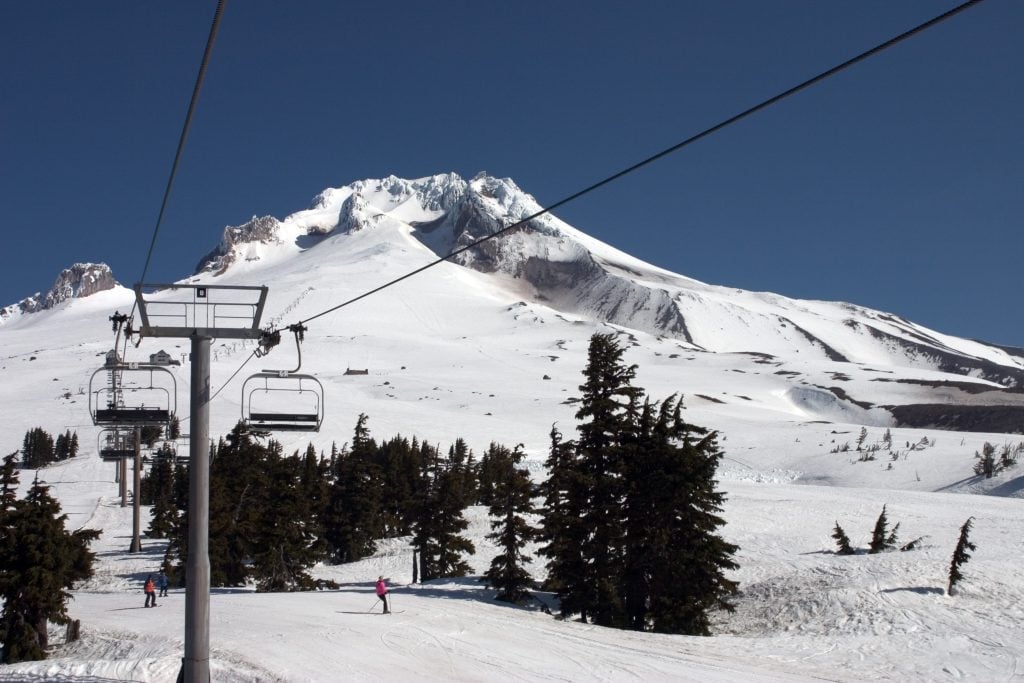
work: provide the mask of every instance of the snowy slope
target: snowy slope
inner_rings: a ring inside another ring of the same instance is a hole
[[[409,550],[398,542],[361,564],[318,571],[343,582],[342,591],[269,597],[241,590],[214,594],[212,640],[217,680],[707,680],[994,680],[1020,675],[1022,580],[1017,577],[1024,480],[1016,469],[986,481],[972,475],[973,455],[986,443],[1018,443],[1021,435],[897,427],[888,406],[928,403],[1020,405],[1014,386],[1023,361],[1016,352],[929,331],[899,317],[847,304],[796,300],[704,284],[643,263],[547,216],[388,289],[309,322],[301,370],[315,374],[326,387],[326,420],[319,435],[282,434],[287,450],[346,442],[361,412],[375,437],[416,436],[444,446],[462,436],[478,454],[492,441],[524,445],[538,476],[552,422],[571,437],[574,406],[591,334],[616,332],[639,369],[636,382],[657,399],[682,392],[689,421],[720,430],[726,455],[718,476],[728,494],[726,535],[741,546],[738,609],[710,640],[631,634],[554,621],[539,613],[496,606],[474,581],[400,589],[395,598],[407,612],[388,621],[362,615],[372,602],[368,581],[383,571],[401,584],[411,579]],[[181,654],[182,596],[172,596],[154,617],[137,609],[139,579],[155,567],[163,550],[151,542],[140,557],[125,554],[131,512],[118,507],[110,466],[99,462],[87,408],[90,379],[113,344],[109,315],[132,309],[133,292],[116,286],[89,296],[66,299],[44,311],[14,315],[0,325],[0,405],[5,421],[0,450],[12,452],[30,427],[79,432],[84,454],[73,462],[41,471],[71,514],[71,525],[102,528],[100,576],[77,593],[72,615],[82,619],[85,638],[47,663],[0,667],[0,680],[173,680]],[[506,180],[445,175],[411,181],[391,178],[327,190],[306,211],[231,228],[189,283],[270,286],[264,323],[279,325],[306,320],[536,211],[535,201]],[[213,345],[211,435],[225,434],[241,416],[241,379],[262,368],[294,368],[295,346],[287,339],[267,357],[246,363],[254,344],[227,339]],[[908,537],[926,536],[922,551],[837,558],[829,534],[837,518],[861,547],[883,503]],[[962,595],[950,598],[940,592],[958,527],[974,514],[979,548]],[[185,339],[145,339],[125,357],[143,361],[162,348],[178,359],[190,349]],[[891,428],[893,447],[864,462],[852,448],[863,425],[873,445]],[[489,563],[483,516],[476,510],[477,571]],[[187,416],[188,363],[173,367],[182,414]]]
[[[318,568],[317,575],[339,581],[340,589],[302,594],[257,594],[247,589],[215,590],[211,596],[212,673],[217,681],[711,681],[857,681],[1013,680],[1024,652],[1024,584],[1015,568],[1023,551],[1024,510],[1016,499],[728,481],[725,536],[740,545],[738,578],[742,587],[735,614],[718,619],[718,636],[703,638],[632,633],[555,620],[539,611],[502,606],[475,578],[410,585],[412,557],[403,539],[384,543],[375,556],[351,565]],[[58,680],[75,683],[112,680],[165,682],[176,678],[183,647],[184,593],[174,589],[155,611],[142,610],[141,582],[160,562],[164,542],[144,540],[141,554],[128,554],[132,508],[120,508],[110,465],[89,454],[40,472],[70,514],[70,525],[103,529],[98,576],[76,591],[70,613],[82,622],[82,641],[57,648],[49,661],[0,666],[2,681]],[[857,546],[864,547],[882,503],[907,539],[924,536],[924,548],[913,552],[839,557],[831,553],[830,527],[838,517]],[[973,514],[978,551],[964,569],[967,578],[956,596],[944,595],[945,574],[959,524]],[[472,567],[481,573],[495,551],[487,541],[484,511],[472,508],[470,535],[478,549]],[[372,583],[379,573],[391,578],[394,614],[384,617],[376,606]]]

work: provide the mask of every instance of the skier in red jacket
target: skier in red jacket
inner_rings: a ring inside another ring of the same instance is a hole
[[[152,575],[148,575],[144,585],[144,591],[146,596],[144,608],[153,607],[157,606],[155,584]]]
[[[383,576],[379,576],[376,585],[376,593],[378,597],[383,603],[383,613],[386,614],[390,613],[387,597],[388,592],[386,583]]]

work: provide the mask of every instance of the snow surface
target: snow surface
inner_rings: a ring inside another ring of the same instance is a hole
[[[923,401],[934,390],[893,380],[965,380],[885,354],[854,332],[843,337],[858,362],[836,363],[795,333],[790,348],[779,341],[781,314],[819,337],[816,326],[857,314],[901,333],[914,328],[948,346],[1010,364],[1003,351],[899,323],[847,304],[808,302],[672,280],[673,296],[703,298],[700,345],[715,343],[714,354],[675,338],[604,323],[526,296],[508,274],[487,275],[445,262],[408,281],[309,323],[301,371],[315,374],[326,386],[326,420],[319,435],[281,434],[286,450],[346,443],[361,412],[377,439],[402,434],[446,446],[462,436],[479,455],[491,441],[523,445],[539,478],[552,422],[569,437],[589,339],[594,332],[616,332],[638,368],[637,383],[657,399],[682,392],[688,421],[719,430],[726,455],[718,474],[727,495],[725,537],[740,546],[736,613],[719,617],[713,638],[637,634],[556,620],[540,611],[497,604],[476,578],[412,586],[408,539],[386,541],[376,556],[352,565],[317,567],[316,574],[341,582],[341,590],[303,594],[257,595],[251,590],[214,590],[211,599],[212,669],[217,681],[456,680],[592,681],[1015,680],[1024,677],[1024,581],[1018,568],[1024,552],[1024,471],[1019,466],[988,481],[972,475],[973,455],[986,443],[1019,443],[1021,436],[891,428],[894,447],[865,462],[853,448],[863,425],[870,445],[879,443],[890,422],[875,406]],[[128,554],[132,509],[120,507],[112,466],[99,460],[88,410],[89,381],[113,343],[108,316],[132,309],[133,292],[120,287],[0,324],[0,409],[4,417],[0,454],[17,450],[28,428],[78,431],[83,453],[75,460],[39,471],[69,514],[69,528],[100,528],[98,576],[75,591],[70,615],[82,621],[82,641],[56,647],[47,661],[0,666],[0,681],[173,681],[183,652],[183,594],[175,591],[152,612],[141,611],[141,581],[160,564],[164,542],[144,539],[142,554]],[[426,201],[413,205],[396,179],[360,190],[379,212],[370,229],[332,233],[348,191],[325,192],[312,208],[282,221],[288,240],[256,247],[260,260],[236,260],[222,276],[204,272],[189,283],[270,285],[265,323],[280,325],[308,318],[437,258],[415,235],[410,221],[431,218],[446,201],[441,181],[421,183]],[[241,381],[250,371],[295,367],[294,345],[287,339],[267,357],[243,365],[254,344],[220,339],[213,345],[211,435],[226,434],[241,415]],[[924,537],[921,550],[839,558],[829,535],[837,520],[862,549],[884,504],[904,541]],[[956,596],[945,595],[946,572],[960,525],[971,515],[978,549],[964,569],[965,581]],[[670,275],[588,242],[597,257],[666,287]],[[144,360],[162,348],[177,360],[190,350],[185,339],[148,339],[126,351],[128,360]],[[471,534],[478,551],[470,563],[479,575],[491,561],[484,510],[473,509]],[[395,583],[395,615],[372,615],[372,580],[383,572]],[[188,359],[174,373],[182,415],[187,415]],[[291,239],[316,223],[325,235],[304,248]],[[776,344],[774,357],[748,352],[761,343]],[[842,399],[828,387],[838,387],[870,408]],[[23,486],[36,472],[22,471]]]

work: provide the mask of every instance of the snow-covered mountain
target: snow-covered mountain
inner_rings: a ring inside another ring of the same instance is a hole
[[[757,400],[773,402],[780,397],[791,407],[818,417],[855,416],[864,423],[1017,433],[1024,427],[1024,351],[945,335],[895,315],[847,303],[801,300],[703,283],[648,264],[592,238],[548,213],[530,220],[542,207],[512,181],[481,174],[467,181],[452,173],[412,180],[396,178],[369,179],[321,192],[308,208],[281,219],[267,216],[225,228],[220,243],[201,260],[191,281],[230,284],[269,284],[273,295],[267,312],[278,322],[311,315],[456,251],[446,264],[415,276],[415,280],[374,296],[374,301],[402,302],[416,282],[438,282],[457,278],[473,284],[444,299],[421,300],[417,307],[430,317],[447,316],[482,296],[501,299],[518,320],[530,315],[537,325],[557,321],[614,329],[653,340],[640,345],[669,347],[668,356],[693,358],[705,368],[723,364],[736,373],[773,368],[776,379]],[[47,296],[36,295],[0,311],[8,328],[20,316],[50,309],[64,301],[116,288],[106,265],[78,264],[63,272]],[[437,331],[459,338],[472,338],[462,321]],[[383,320],[375,333],[396,326],[396,320]],[[515,228],[493,239],[480,241],[514,224]],[[672,388],[686,392],[686,381]]]
[[[54,283],[45,295],[39,292],[16,303],[0,308],[0,324],[17,315],[37,312],[50,309],[72,298],[82,298],[114,288],[117,284],[110,269],[106,264],[77,263],[59,273]]]
[[[377,236],[378,248],[388,249],[389,228],[415,238],[439,258],[458,251],[450,261],[483,274],[528,305],[677,341],[680,348],[696,353],[747,354],[768,363],[800,360],[836,365],[835,372],[846,375],[866,366],[902,368],[912,374],[893,381],[917,384],[924,389],[911,405],[899,400],[895,418],[899,424],[987,430],[1017,430],[1024,425],[1023,398],[1016,393],[1024,387],[1024,351],[945,335],[894,315],[846,303],[794,300],[787,297],[706,284],[647,264],[593,239],[549,214],[523,222],[542,208],[510,180],[481,175],[467,182],[453,173],[409,181],[393,177],[362,181],[320,193],[310,207],[280,221],[272,217],[254,218],[244,225],[226,228],[221,243],[198,265],[200,274],[229,275],[234,264],[249,263],[245,276],[260,272],[258,263],[277,263],[293,254],[329,252],[343,243],[325,239],[362,232]],[[873,391],[858,396],[821,386],[793,391],[808,400],[877,406]],[[987,416],[973,407],[950,412],[950,404],[1013,406]],[[477,243],[507,226],[524,223],[495,239]],[[936,380],[930,373],[960,376]],[[815,389],[832,393],[815,395]]]
[[[258,218],[227,230],[187,283],[269,286],[263,325],[308,321],[301,366],[325,386],[325,421],[320,433],[278,433],[286,451],[347,441],[361,412],[375,438],[401,434],[445,446],[461,436],[479,454],[493,441],[523,445],[538,478],[553,422],[570,438],[589,338],[595,331],[618,334],[640,385],[656,400],[681,392],[688,421],[720,431],[725,455],[718,474],[726,499],[724,536],[739,545],[737,612],[716,624],[717,637],[702,639],[615,632],[552,620],[537,612],[497,607],[475,579],[400,588],[395,597],[408,612],[387,623],[365,623],[371,579],[385,573],[401,584],[411,580],[411,550],[399,538],[362,563],[315,570],[343,584],[338,592],[297,595],[259,595],[244,589],[219,592],[211,598],[211,645],[217,680],[578,680],[938,680],[1006,680],[1020,673],[1023,582],[1018,572],[1024,479],[1019,464],[988,480],[973,474],[974,455],[986,445],[1020,444],[1024,352],[944,335],[893,315],[842,303],[798,300],[701,283],[632,258],[547,215],[363,299],[356,298],[540,210],[535,201],[509,181],[481,175],[467,182],[451,174],[413,180],[370,179],[320,193],[309,208],[283,218]],[[28,428],[78,432],[82,455],[37,474],[53,486],[73,527],[103,528],[98,577],[76,591],[71,615],[83,620],[83,642],[62,648],[53,661],[0,667],[0,680],[173,680],[181,659],[182,596],[172,594],[156,619],[137,611],[139,582],[160,560],[163,541],[145,540],[143,554],[126,553],[132,509],[121,508],[109,464],[99,460],[88,408],[93,378],[114,343],[109,316],[132,309],[134,292],[112,285],[85,297],[88,286],[54,287],[72,295],[45,307],[19,309],[0,326],[0,453],[17,451]],[[287,339],[266,358],[251,359],[254,343],[224,339],[212,345],[211,437],[227,433],[243,412],[242,381],[249,371],[296,366],[295,345]],[[837,518],[862,548],[883,504],[904,535],[925,538],[919,552],[833,556],[832,528]],[[944,595],[944,578],[958,527],[974,515],[978,548],[960,596]],[[188,339],[136,339],[122,350],[126,359],[143,361],[161,349],[175,358],[188,352]],[[484,510],[473,510],[474,572],[483,572],[493,555]],[[187,363],[166,368],[176,381],[179,413],[187,418],[190,375]],[[185,290],[166,290],[150,297],[169,304]]]

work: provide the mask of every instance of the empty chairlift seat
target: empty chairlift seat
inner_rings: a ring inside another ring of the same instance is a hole
[[[324,394],[322,384],[313,375],[282,372],[262,372],[251,376],[243,383],[242,396],[242,420],[250,429],[264,431],[319,431],[324,417]]]

